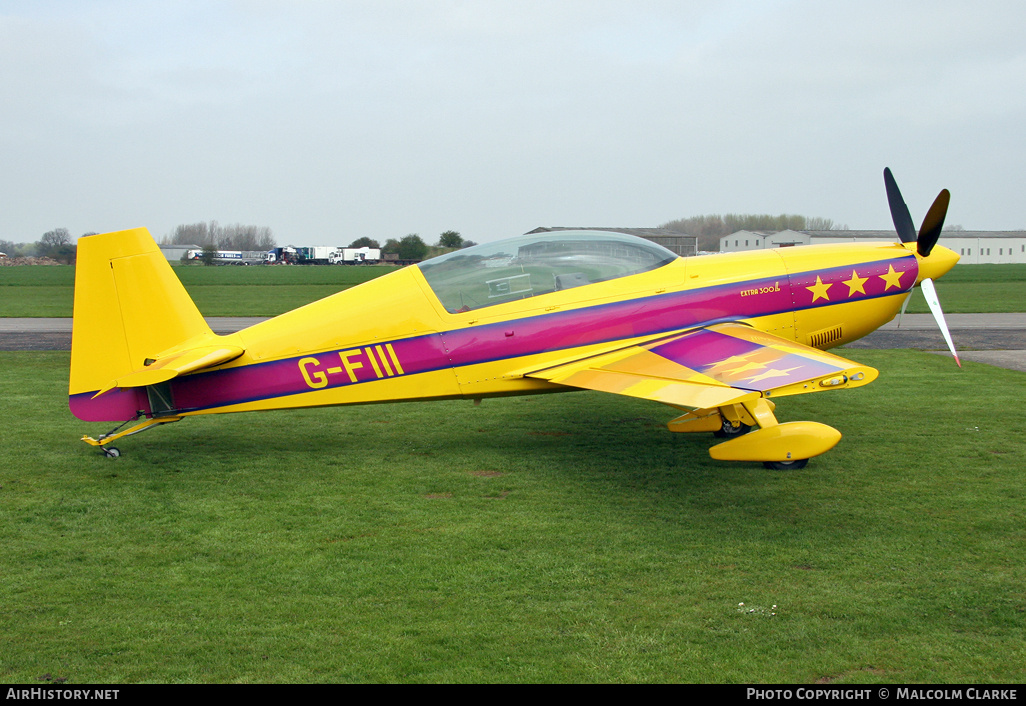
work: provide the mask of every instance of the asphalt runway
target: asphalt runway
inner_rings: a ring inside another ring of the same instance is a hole
[[[0,351],[61,350],[68,351],[71,347],[72,318],[0,318]],[[232,317],[230,318],[206,318],[207,323],[215,333],[222,334],[231,333],[267,319],[264,317]]]
[[[963,359],[1026,372],[1026,313],[1008,314],[950,314],[946,316],[956,348]],[[930,314],[909,314],[882,327],[873,333],[845,347],[849,349],[920,349],[949,355],[946,345]],[[72,320],[65,318],[0,318],[0,351],[70,350]],[[258,317],[236,317],[232,318],[208,318],[207,322],[216,333],[230,333],[267,319]]]

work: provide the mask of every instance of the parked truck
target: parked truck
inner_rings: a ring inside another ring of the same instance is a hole
[[[277,247],[270,250],[265,254],[264,260],[266,264],[296,264],[297,260],[297,250],[289,245],[284,247]]]
[[[339,249],[338,247],[324,246],[296,247],[297,260],[298,264],[329,264],[332,258]]]
[[[257,251],[226,251],[218,250],[213,252],[212,264],[222,265],[226,264],[247,265],[261,263],[264,259],[264,253]],[[186,260],[202,260],[204,255],[204,250],[198,249],[189,249],[186,254]]]

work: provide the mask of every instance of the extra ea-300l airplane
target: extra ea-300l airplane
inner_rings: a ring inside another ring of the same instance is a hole
[[[876,379],[878,371],[823,350],[858,339],[894,318],[916,285],[921,286],[954,355],[932,281],[954,267],[959,255],[937,244],[949,201],[947,189],[936,198],[918,234],[889,169],[884,180],[899,242],[818,245],[683,258],[649,241],[627,235],[587,230],[528,235],[463,249],[407,267],[229,335],[214,335],[145,228],[82,237],[78,244],[70,382],[70,409],[81,421],[122,423],[113,432],[84,440],[114,458],[121,453],[111,442],[154,426],[204,414],[415,400],[465,399],[589,389],[658,401],[678,410],[668,429],[678,432],[712,432],[725,439],[710,448],[712,459],[762,462],[772,469],[798,468],[838,444],[840,431],[813,421],[777,422],[774,400],[791,395],[859,387]]]

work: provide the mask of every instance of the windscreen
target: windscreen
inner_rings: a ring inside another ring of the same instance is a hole
[[[422,262],[419,267],[433,291],[448,312],[457,313],[646,272],[667,264],[677,258],[674,253],[652,242],[631,235],[590,231],[566,231],[557,233],[535,234],[474,246]]]

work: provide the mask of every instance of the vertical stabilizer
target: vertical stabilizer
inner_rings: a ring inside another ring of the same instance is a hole
[[[96,401],[105,400],[104,404],[76,404],[76,396],[88,398],[109,386],[111,381],[143,367],[160,352],[198,336],[213,335],[191,298],[146,229],[136,229],[82,237],[78,242],[74,300],[74,313],[69,391],[72,411],[80,418],[92,421],[129,419],[137,408],[135,390],[124,390],[122,394],[105,395]]]

